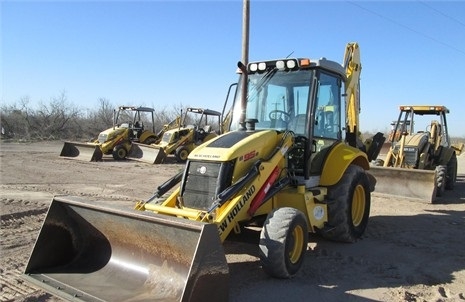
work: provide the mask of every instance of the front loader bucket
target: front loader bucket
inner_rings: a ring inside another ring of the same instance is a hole
[[[150,212],[103,207],[94,202],[85,201],[76,197],[54,197],[27,265],[23,278],[50,293],[72,301],[227,301],[229,294],[229,273],[225,255],[215,224],[207,224],[174,217],[154,214]]]
[[[61,152],[60,156],[68,158],[81,160],[86,161],[101,161],[103,156],[102,152],[99,146],[95,144],[91,144],[78,142],[73,142],[65,141]]]
[[[415,198],[430,202],[433,202],[436,196],[436,174],[434,170],[422,170],[402,168],[382,167],[375,166],[370,168],[369,173],[373,175],[376,179],[375,193],[379,193],[403,197]]]
[[[133,143],[131,147],[130,151],[127,157],[132,160],[136,160],[152,164],[159,164],[164,162],[166,155],[163,149],[148,145],[143,144]]]

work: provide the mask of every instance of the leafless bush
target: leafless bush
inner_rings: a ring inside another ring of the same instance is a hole
[[[16,103],[12,105],[4,104],[0,107],[0,115],[2,140],[6,138],[17,140],[57,140],[55,139],[89,141],[95,139],[101,131],[112,127],[114,110],[118,108],[106,98],[100,98],[98,108],[92,109],[87,109],[79,108],[68,101],[64,91],[56,97],[51,98],[49,104],[40,103],[36,110],[30,105],[31,101],[28,97],[23,97]],[[175,119],[180,114],[182,105],[177,105],[173,110],[159,109],[154,112],[155,120],[155,130],[158,131],[162,129],[164,125]],[[151,121],[144,121],[144,123],[151,128]]]
[[[90,110],[85,118],[84,118],[79,121],[82,132],[81,137],[89,140],[93,140],[97,138],[99,133],[103,130],[109,128],[113,125],[113,115],[114,107],[107,98],[99,98],[99,107],[94,111]]]
[[[86,118],[82,114],[82,110],[77,107],[68,101],[65,93],[61,92],[57,97],[53,97],[48,104],[40,103],[37,109],[33,109],[30,105],[30,99],[26,97],[21,98],[17,104],[9,105],[2,105],[1,110],[1,114],[2,138],[10,138],[18,140],[50,140],[76,138],[81,138],[85,133],[85,129],[81,126],[86,123]]]

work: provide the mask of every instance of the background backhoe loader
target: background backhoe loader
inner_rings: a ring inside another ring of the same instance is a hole
[[[463,144],[457,145],[451,144],[448,132],[446,116],[450,111],[444,106],[432,105],[415,105],[411,106],[400,106],[400,112],[397,122],[394,122],[389,138],[391,146],[384,160],[379,159],[376,166],[371,169],[377,180],[377,192],[381,193],[422,199],[434,202],[435,196],[442,196],[445,189],[453,189],[457,174],[457,157],[463,149]]]
[[[156,143],[148,145],[134,144],[130,154],[130,158],[150,163],[160,164],[165,160],[168,155],[174,155],[177,161],[182,163],[186,161],[189,154],[195,147],[219,135],[220,133],[220,125],[221,113],[210,109],[194,108],[187,108],[180,125],[169,130],[165,131],[160,141]]]
[[[118,111],[114,111],[112,127],[101,132],[95,141],[86,143],[65,141],[60,156],[87,161],[98,161],[102,160],[103,154],[111,154],[115,160],[120,160],[125,159],[131,149],[132,143],[139,142],[145,144],[149,144],[154,143],[160,140],[161,133],[156,134],[154,126],[154,109],[146,107],[123,106],[119,106]],[[144,118],[146,123],[151,124],[149,129],[144,125]]]
[[[385,138],[369,140],[369,146],[358,144],[359,76],[361,69],[358,44],[348,43],[343,65],[327,59],[289,58],[238,64],[241,72],[229,131],[195,148],[189,155],[184,170],[159,186],[155,194],[147,200],[136,204],[136,210],[131,211],[105,206],[103,202],[91,202],[73,197],[54,197],[25,271],[25,278],[54,294],[76,300],[93,301],[228,301],[228,266],[222,245],[230,233],[239,233],[248,225],[261,226],[259,252],[261,265],[266,273],[276,278],[288,278],[298,273],[306,254],[308,232],[314,232],[330,240],[353,243],[362,236],[368,223],[374,180],[366,171]],[[342,95],[347,95],[345,104]]]

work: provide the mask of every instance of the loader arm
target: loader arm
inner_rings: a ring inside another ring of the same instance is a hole
[[[294,139],[293,135],[289,132],[285,132],[283,135],[282,143],[274,149],[270,155],[257,161],[249,172],[241,178],[234,184],[219,194],[217,198],[208,210],[200,210],[181,206],[175,207],[165,206],[169,203],[165,203],[161,205],[148,203],[138,208],[141,210],[152,211],[156,213],[161,214],[176,216],[207,223],[216,223],[220,238],[222,242],[226,239],[230,232],[239,226],[239,222],[250,219],[250,214],[249,209],[256,209],[263,204],[265,195],[276,180],[280,170],[279,166],[292,146]],[[182,198],[178,197],[182,205]]]
[[[388,166],[396,167],[398,168],[403,167],[404,163],[405,156],[404,151],[406,138],[408,134],[407,132],[402,132],[401,135],[399,142],[400,147],[397,153],[394,152],[393,148],[392,146],[387,155],[383,165],[385,167],[390,167]]]

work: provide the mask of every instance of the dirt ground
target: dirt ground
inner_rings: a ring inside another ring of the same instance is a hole
[[[257,233],[248,234],[246,241],[227,241],[224,245],[230,270],[230,301],[449,301],[465,301],[465,154],[459,158],[459,174],[455,190],[449,191],[434,204],[419,201],[381,196],[373,193],[370,223],[363,238],[354,244],[345,244],[326,241],[315,235],[310,236],[310,242],[303,267],[294,278],[287,280],[271,279],[260,269],[258,258]],[[24,270],[53,195],[76,195],[95,200],[120,200],[131,211],[135,201],[147,199],[163,181],[184,167],[174,163],[153,165],[132,161],[116,162],[111,159],[96,163],[59,158],[62,142],[18,143],[1,142],[0,149],[0,182],[1,226],[0,301],[63,301],[24,281],[20,277]]]

